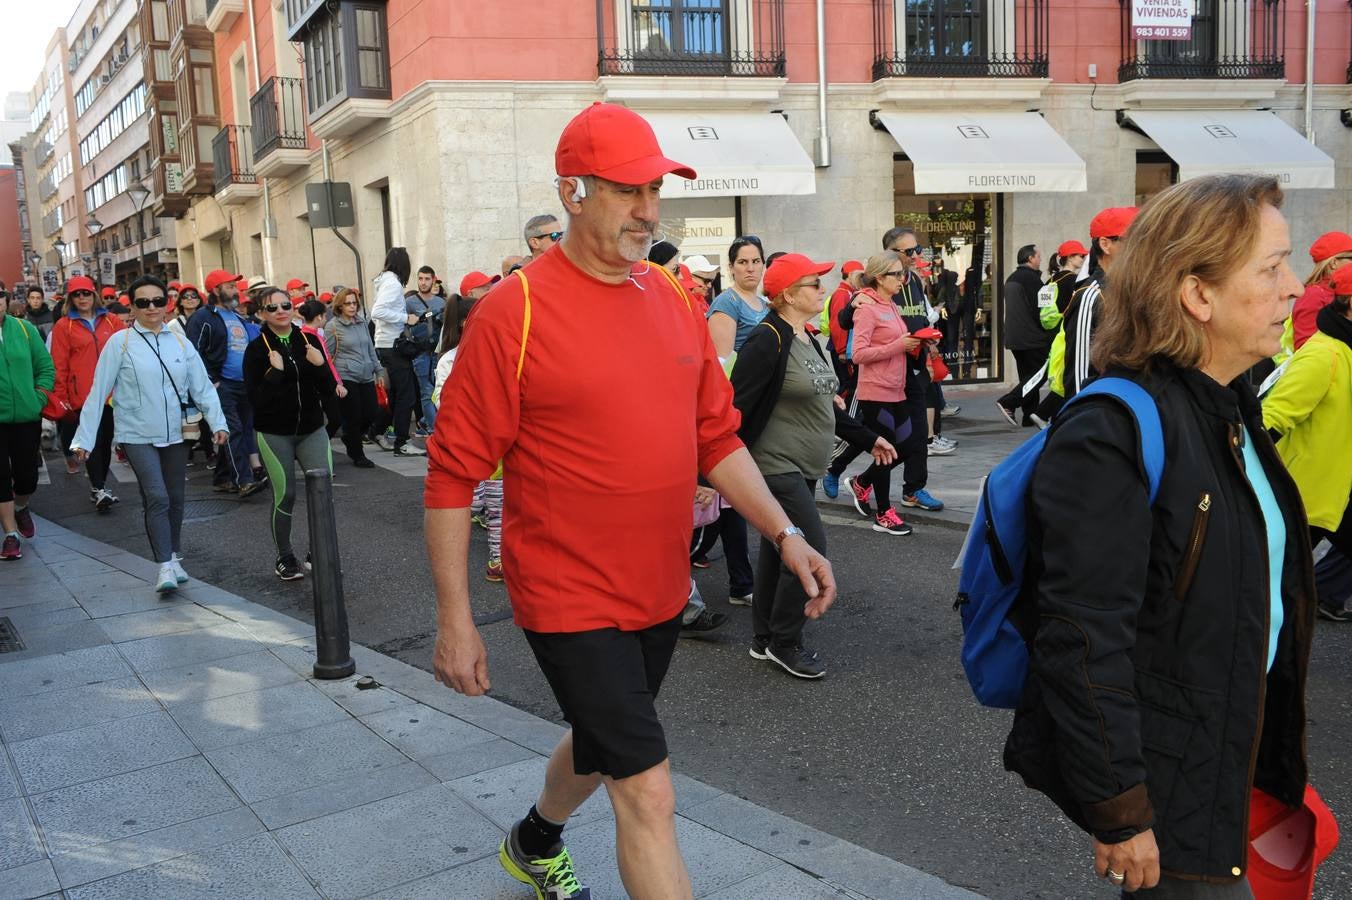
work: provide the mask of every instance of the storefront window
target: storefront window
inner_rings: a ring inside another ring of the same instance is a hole
[[[1135,203],[1138,207],[1144,205],[1150,198],[1171,186],[1177,179],[1176,165],[1165,153],[1156,151],[1138,151],[1136,162],[1135,193]]]
[[[710,261],[718,263],[724,270],[723,285],[729,285],[726,256],[729,247],[736,236],[736,199],[731,197],[687,198],[664,200],[661,206],[660,236],[678,246],[680,259],[697,254],[706,256]]]
[[[913,163],[899,158],[894,165],[895,224],[915,230],[921,251],[917,267],[931,302],[940,317],[935,326],[944,334],[939,350],[956,383],[972,383],[1002,380],[1002,347],[996,334],[1001,316],[998,294],[998,276],[992,263],[997,244],[996,217],[998,194],[915,194]]]

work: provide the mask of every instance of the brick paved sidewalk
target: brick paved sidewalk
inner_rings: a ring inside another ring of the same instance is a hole
[[[0,898],[357,898],[530,898],[530,890],[502,874],[495,853],[504,831],[534,800],[560,727],[488,698],[464,698],[437,684],[430,674],[355,645],[358,676],[371,675],[381,686],[359,691],[356,677],[334,682],[312,681],[313,637],[311,626],[194,579],[168,601],[150,589],[157,567],[142,558],[39,520],[39,537],[24,544],[24,560],[0,565],[0,612],[25,646],[0,657]],[[723,900],[854,898],[948,900],[977,895],[678,774],[678,831],[698,896]],[[602,791],[577,812],[565,833],[575,860],[597,899],[624,897],[614,860],[612,813]]]

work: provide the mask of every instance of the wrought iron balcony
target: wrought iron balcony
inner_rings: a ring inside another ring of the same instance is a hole
[[[304,93],[301,78],[272,77],[262,84],[250,101],[254,158],[259,161],[276,149],[306,149],[306,142]]]
[[[874,47],[873,80],[891,77],[958,77],[1045,78],[1048,74],[1049,23],[1048,0],[874,0]]]
[[[1194,78],[1227,79],[1281,79],[1285,77],[1285,0],[1196,0],[1190,40],[1137,40],[1132,37],[1130,0],[1121,0],[1122,20],[1121,32],[1122,62],[1119,71],[1119,81],[1149,78],[1187,79]]]
[[[220,130],[212,141],[214,168],[214,189],[217,194],[231,185],[242,184],[256,184],[257,180],[253,166],[253,152],[249,126],[227,125]]]
[[[598,50],[599,75],[647,75],[781,77],[785,76],[784,0],[619,0],[597,0]]]

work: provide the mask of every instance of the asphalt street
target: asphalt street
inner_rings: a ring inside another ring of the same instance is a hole
[[[876,534],[832,507],[827,538],[842,593],[835,610],[808,630],[807,643],[822,653],[830,672],[824,680],[805,683],[748,656],[751,611],[727,605],[726,575],[721,562],[695,576],[712,608],[731,613],[730,625],[704,639],[682,640],[659,703],[676,768],[694,777],[992,898],[1084,898],[1117,896],[1093,874],[1088,840],[1003,768],[999,759],[1011,714],[980,708],[971,698],[958,661],[959,621],[951,606],[958,574],[951,568],[964,535],[954,523],[921,523],[905,538]],[[337,515],[352,639],[428,669],[434,634],[433,599],[422,535],[421,479],[382,468],[358,471],[336,452]],[[282,583],[274,576],[267,493],[243,500],[211,493],[209,476],[200,462],[189,470],[189,510],[184,533],[185,565],[191,574],[294,616],[309,618],[310,583]],[[1309,751],[1313,781],[1344,822],[1352,822],[1352,756],[1343,745],[1351,741],[1352,625],[1319,624],[1309,685]],[[489,649],[493,696],[538,715],[558,720],[558,708],[510,614],[505,589],[476,577],[471,580],[475,613]],[[59,453],[47,453],[50,483],[40,487],[33,509],[77,531],[147,557],[135,484],[130,480],[109,482],[123,501],[106,515],[92,511],[84,476],[66,476]],[[1352,850],[1344,847],[1322,868],[1317,898],[1352,897]],[[484,531],[474,530],[470,572],[481,573],[487,555]],[[296,510],[296,545],[305,548],[304,504]],[[975,427],[966,447],[988,439]],[[961,438],[961,418],[948,431]]]

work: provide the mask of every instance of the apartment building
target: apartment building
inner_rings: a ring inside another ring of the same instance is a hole
[[[27,268],[30,278],[40,282],[49,294],[58,291],[63,276],[80,267],[79,242],[82,233],[83,211],[79,203],[80,175],[75,166],[76,138],[72,126],[74,121],[73,102],[67,78],[68,57],[65,29],[58,29],[48,44],[44,65],[29,96],[29,135],[20,142],[24,149],[22,160],[27,193],[31,236]]]
[[[627,104],[650,118],[667,153],[696,167],[698,180],[667,179],[663,232],[685,252],[721,255],[736,234],[758,233],[769,250],[792,249],[839,261],[876,252],[882,231],[898,223],[917,229],[927,262],[948,272],[935,289],[967,293],[985,312],[955,350],[949,366],[965,382],[1003,380],[1001,285],[1019,245],[1087,238],[1087,222],[1103,206],[1139,203],[1175,181],[1214,171],[1273,172],[1289,190],[1287,207],[1298,248],[1330,228],[1352,229],[1346,180],[1352,159],[1352,16],[1347,3],[1300,4],[1290,0],[1197,0],[1184,32],[1143,31],[1126,0],[827,0],[820,6],[810,0],[559,0],[547,5],[457,0],[144,0],[142,18],[163,6],[167,78],[152,85],[150,105],[159,104],[156,208],[177,216],[176,241],[185,278],[221,265],[276,280],[298,276],[319,285],[368,283],[390,245],[408,245],[416,264],[431,263],[453,283],[469,268],[493,270],[504,255],[522,252],[521,223],[540,211],[558,211],[551,182],[556,137],[572,114],[596,99]],[[309,227],[325,175],[351,188],[338,205],[353,223],[339,229]]]

